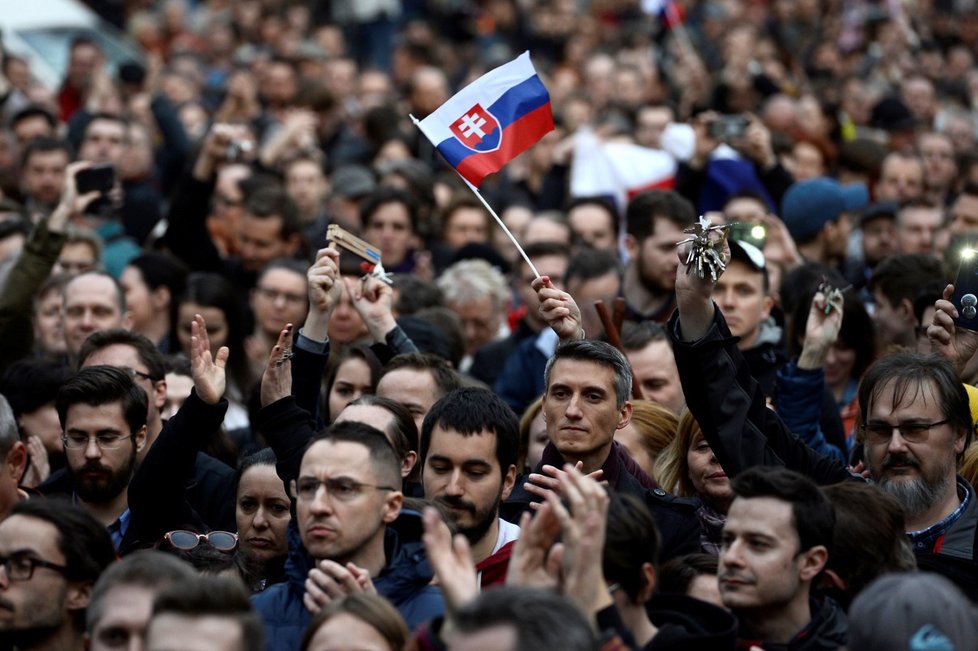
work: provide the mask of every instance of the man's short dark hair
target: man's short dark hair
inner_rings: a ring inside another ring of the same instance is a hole
[[[884,259],[874,270],[868,284],[870,291],[879,290],[893,306],[899,305],[904,299],[913,302],[923,287],[932,282],[944,280],[944,274],[940,261],[933,256],[925,254],[897,254]]]
[[[514,628],[516,635],[516,641],[512,651],[534,651],[550,648],[566,651],[593,651],[598,648],[597,640],[584,614],[566,598],[548,590],[508,586],[485,591],[457,611],[455,621],[457,630],[462,633],[473,633],[498,626]]]
[[[146,549],[137,551],[118,562],[111,564],[102,574],[94,586],[86,613],[87,630],[90,635],[96,623],[101,619],[104,609],[104,601],[109,592],[119,586],[135,586],[158,590],[177,582],[191,579],[196,576],[194,569],[188,564],[167,553],[155,550]]]
[[[402,204],[408,212],[412,233],[419,233],[419,214],[417,204],[407,192],[399,188],[385,186],[381,186],[366,197],[360,207],[360,213],[361,223],[364,228],[368,227],[373,216],[382,206],[392,203]]]
[[[656,566],[660,543],[660,536],[652,516],[645,504],[635,497],[624,493],[611,492],[608,508],[605,544],[603,555],[603,574],[607,582],[618,583],[633,602],[637,602],[639,595],[644,587],[644,576],[640,569],[646,563]]]
[[[121,402],[123,416],[130,429],[130,434],[134,435],[146,424],[147,412],[147,396],[144,390],[135,384],[132,378],[125,372],[118,368],[105,365],[98,365],[82,369],[61,388],[56,399],[56,407],[62,429],[66,428],[67,414],[70,407],[77,404],[96,406]]]
[[[294,202],[282,188],[277,186],[270,186],[260,188],[246,197],[244,204],[244,211],[251,216],[263,219],[277,217],[281,218],[281,231],[280,235],[283,240],[295,235],[302,235],[302,227],[297,208]]]
[[[594,363],[612,370],[615,378],[615,387],[616,405],[619,409],[627,402],[631,394],[632,378],[631,367],[623,354],[611,345],[605,342],[588,339],[567,342],[560,345],[548,361],[545,368],[545,387],[549,388],[552,370],[556,362],[562,359],[585,361]]]
[[[33,155],[40,153],[63,152],[69,162],[74,159],[74,151],[71,145],[67,140],[44,136],[40,136],[31,140],[25,144],[21,153],[19,162],[21,169],[25,168]]]
[[[264,647],[264,626],[261,617],[252,609],[248,594],[240,583],[216,576],[196,576],[191,579],[177,582],[162,591],[155,599],[152,614],[154,618],[163,614],[174,614],[190,618],[207,617],[218,617],[232,619],[240,626],[242,644],[241,651],[261,651]]]
[[[715,578],[718,574],[718,556],[701,552],[674,558],[662,564],[657,573],[656,593],[688,594],[690,587],[695,579],[700,576],[709,575]]]
[[[374,406],[388,411],[392,418],[391,425],[387,432],[393,441],[395,448],[402,459],[406,457],[408,452],[418,452],[418,432],[416,424],[409,410],[400,402],[373,394],[364,394],[346,406]]]
[[[148,251],[130,260],[127,264],[137,269],[148,288],[152,291],[164,286],[170,290],[171,300],[175,300],[183,293],[189,271],[188,267],[179,259],[169,254],[153,251]]]
[[[65,558],[65,578],[70,581],[94,583],[105,569],[115,560],[116,554],[109,534],[106,528],[87,512],[65,499],[55,498],[41,498],[18,501],[14,506],[9,515],[17,515],[34,518],[47,522],[56,528],[59,534],[57,542],[58,549]]]
[[[29,104],[15,113],[10,120],[10,128],[13,129],[21,122],[36,117],[40,117],[46,122],[51,129],[55,129],[58,124],[56,116],[48,109],[44,106],[39,104]]]
[[[624,351],[640,351],[655,342],[664,341],[672,348],[672,344],[663,325],[655,322],[644,321],[642,322],[626,322],[623,326],[623,330],[621,334],[621,343]]]
[[[863,426],[868,416],[872,403],[880,399],[883,389],[892,382],[894,405],[919,398],[921,389],[929,383],[936,388],[941,413],[951,427],[959,432],[965,432],[965,449],[971,444],[975,427],[971,415],[968,394],[949,363],[941,357],[913,352],[899,352],[882,357],[868,368],[860,383],[857,395]]]
[[[550,256],[559,256],[569,260],[571,253],[571,248],[562,242],[550,241],[536,241],[528,244],[523,248],[528,257],[532,259],[537,257]],[[517,260],[517,265],[525,264],[525,260],[520,255]]]
[[[789,503],[792,509],[794,525],[800,541],[799,552],[804,552],[816,546],[823,546],[831,552],[835,519],[833,507],[819,487],[809,478],[799,473],[780,467],[758,467],[748,469],[732,480],[732,489],[737,498],[745,499],[758,498],[772,498]]]
[[[83,129],[83,139],[86,136],[91,125],[98,121],[104,121],[118,124],[122,126],[124,130],[124,139],[128,141],[128,128],[130,124],[128,119],[120,115],[104,112],[98,112],[90,116]]]
[[[166,369],[166,364],[164,356],[153,342],[143,335],[135,332],[120,328],[116,328],[108,330],[98,331],[89,336],[82,345],[79,351],[78,358],[79,367],[83,366],[85,361],[92,355],[108,346],[117,345],[131,346],[135,351],[140,360],[147,368],[147,373],[154,382],[165,379]]]
[[[696,211],[691,203],[676,192],[664,190],[650,190],[634,197],[629,203],[626,210],[626,232],[640,242],[653,235],[657,218],[664,218],[683,229],[696,221]]]
[[[584,283],[601,277],[613,272],[620,278],[623,272],[624,267],[619,257],[614,253],[608,250],[589,247],[581,247],[575,251],[569,260],[564,280],[565,287],[569,287],[571,283],[576,282]]]
[[[435,381],[436,386],[439,392],[439,398],[454,390],[461,388],[462,384],[460,377],[451,367],[445,359],[430,353],[403,353],[392,358],[383,369],[380,378],[395,370],[404,369],[427,372],[431,374]]]
[[[516,415],[508,405],[493,392],[487,389],[474,387],[464,387],[445,395],[434,404],[423,421],[420,444],[420,462],[424,464],[431,443],[432,431],[436,426],[446,430],[450,429],[466,436],[478,435],[487,430],[495,434],[496,457],[503,477],[511,466],[516,464],[519,451],[519,423]]]
[[[355,421],[346,421],[334,424],[313,437],[306,448],[306,453],[315,444],[322,441],[334,443],[343,442],[350,442],[362,445],[368,449],[371,463],[378,482],[388,486],[399,487],[401,483],[401,460],[397,452],[385,434],[379,430],[367,424]]]
[[[61,386],[73,376],[73,372],[60,361],[46,358],[25,358],[12,363],[0,376],[0,393],[6,397],[16,417],[33,412],[48,404],[53,404]]]

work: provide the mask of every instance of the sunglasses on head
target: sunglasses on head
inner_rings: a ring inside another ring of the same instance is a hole
[[[238,542],[237,534],[224,531],[213,531],[206,534],[200,534],[187,530],[177,530],[166,533],[164,538],[173,548],[185,551],[193,550],[204,540],[214,548],[223,552],[230,552],[236,549]]]

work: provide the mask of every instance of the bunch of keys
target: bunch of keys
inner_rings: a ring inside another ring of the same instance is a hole
[[[347,250],[363,259],[362,267],[366,273],[364,279],[369,276],[375,277],[389,285],[393,284],[393,280],[385,270],[381,262],[381,254],[380,250],[336,224],[330,224],[327,229],[327,241]]]
[[[687,273],[694,268],[700,278],[705,280],[708,274],[711,281],[715,283],[719,277],[724,271],[726,266],[721,253],[726,231],[731,227],[727,224],[713,224],[710,219],[705,216],[700,216],[698,222],[692,226],[684,229],[684,233],[690,234],[691,236],[677,243],[677,247],[686,243],[692,243],[685,263],[687,267]],[[710,237],[710,233],[721,233],[722,235],[718,240]]]
[[[844,298],[843,293],[851,289],[852,285],[841,288],[835,288],[830,284],[824,275],[816,290],[822,293],[826,297],[826,301],[823,314],[828,315],[833,308],[839,309],[841,313]]]

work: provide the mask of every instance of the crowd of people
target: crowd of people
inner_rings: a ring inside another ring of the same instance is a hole
[[[290,650],[746,649],[974,649],[978,635],[978,311],[978,9],[971,2],[542,0],[186,0],[107,2],[86,3],[138,43],[143,59],[115,63],[95,39],[73,38],[61,86],[48,89],[32,75],[31,59],[5,50],[0,69],[0,650]],[[480,186],[491,213],[416,126],[459,89],[527,50],[548,92],[555,128]],[[361,238],[381,259],[358,255],[349,237]]]

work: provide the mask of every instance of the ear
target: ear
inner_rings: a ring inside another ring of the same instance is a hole
[[[770,316],[770,312],[774,305],[774,300],[772,296],[766,295],[764,298],[763,318],[766,319]]]
[[[630,401],[626,401],[620,410],[620,417],[616,429],[622,429],[629,424],[633,410],[633,406]]]
[[[810,582],[823,570],[828,559],[828,552],[826,547],[821,545],[817,545],[801,553],[799,557],[799,579],[803,581]]]
[[[134,438],[137,452],[141,451],[144,446],[146,442],[147,434],[147,425],[144,424],[136,433]]]
[[[418,460],[418,456],[416,452],[410,450],[402,461],[401,470],[401,477],[408,477],[416,464]]]
[[[516,478],[517,474],[515,465],[511,463],[502,479],[501,501],[507,499],[515,485]]]
[[[383,518],[382,517],[384,523],[391,523],[397,518],[402,508],[404,497],[401,491],[393,491],[389,493],[384,505]]]
[[[133,324],[132,315],[131,311],[127,310],[123,314],[121,318],[121,325],[120,327],[126,330],[131,330]]]
[[[911,299],[903,298],[896,307],[896,309],[905,323],[912,323],[913,327],[917,325],[917,320],[915,316]]]
[[[152,399],[157,410],[161,411],[166,403],[167,389],[167,384],[165,379],[156,381],[153,383],[154,389]]]
[[[639,250],[639,242],[632,234],[626,234],[623,239],[625,249],[630,259],[637,257]]]
[[[11,447],[7,454],[5,463],[8,474],[19,484],[26,470],[28,453],[25,444],[20,441],[16,441]]]
[[[168,309],[172,299],[172,296],[169,288],[164,285],[160,285],[157,289],[152,291],[150,295],[150,303],[157,312],[165,313]]]
[[[68,611],[81,611],[87,608],[90,602],[91,595],[93,586],[92,582],[68,582],[66,594],[65,607]]]
[[[655,589],[656,583],[656,574],[654,566],[650,562],[646,562],[641,566],[640,571],[643,581],[643,586],[638,595],[638,602],[643,604],[650,600]]]

